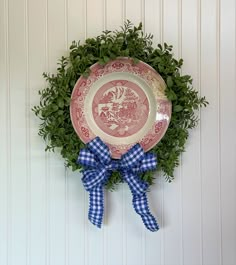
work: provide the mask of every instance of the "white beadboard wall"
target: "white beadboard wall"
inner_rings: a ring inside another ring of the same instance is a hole
[[[236,29],[235,24],[236,5],[235,0],[41,0],[0,0],[0,265],[236,265],[236,259],[236,70]],[[43,141],[37,135],[39,123],[30,110],[32,106],[39,103],[37,91],[45,85],[42,75],[44,71],[55,72],[58,58],[67,53],[70,43],[74,40],[84,41],[87,37],[99,35],[103,29],[117,29],[126,18],[135,23],[143,22],[145,31],[154,33],[154,44],[166,42],[174,45],[174,52],[177,58],[185,58],[183,73],[190,73],[194,79],[194,84],[201,94],[206,96],[211,105],[200,112],[201,121],[197,129],[191,131],[186,151],[181,158],[181,165],[176,171],[176,180],[170,184],[166,183],[161,176],[157,176],[156,183],[148,194],[152,211],[158,218],[161,228],[159,232],[153,233],[145,230],[140,219],[132,209],[130,192],[126,186],[120,186],[118,191],[106,194],[106,210],[104,226],[100,231],[87,222],[88,196],[83,189],[80,175],[64,168],[62,159],[56,154],[45,154]]]

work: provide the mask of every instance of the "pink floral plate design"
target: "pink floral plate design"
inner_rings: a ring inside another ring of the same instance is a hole
[[[165,83],[161,76],[151,67],[142,61],[136,64],[129,58],[119,58],[109,62],[103,66],[97,63],[90,67],[91,71],[88,78],[81,76],[78,80],[73,90],[71,98],[70,113],[73,126],[77,134],[84,143],[86,143],[98,136],[109,146],[112,157],[118,159],[136,143],[140,143],[144,150],[148,151],[158,143],[164,135],[168,127],[171,116],[171,102],[165,97]]]

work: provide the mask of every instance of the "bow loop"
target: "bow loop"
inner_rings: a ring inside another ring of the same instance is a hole
[[[141,162],[141,164],[140,162],[138,169],[137,167],[133,169],[135,171],[133,172],[142,173],[148,171],[154,170],[157,166],[157,160],[156,156],[152,153],[146,153]]]
[[[97,158],[101,164],[106,164],[110,163],[111,159],[110,152],[108,146],[98,137],[95,138],[87,144],[88,148],[90,149],[92,153],[96,155]]]
[[[121,160],[121,168],[127,170],[127,169],[131,170],[135,167],[139,166],[140,162],[141,162],[145,155],[143,148],[138,144],[136,144],[126,153],[122,155]]]
[[[82,181],[84,186],[87,191],[91,191],[94,188],[99,186],[103,186],[106,182],[109,176],[105,168],[100,168],[100,170],[94,169],[85,170],[83,176]]]
[[[81,149],[81,150],[78,157],[77,162],[77,163],[89,168],[97,168],[97,167],[99,163],[97,161],[96,155],[87,149]]]

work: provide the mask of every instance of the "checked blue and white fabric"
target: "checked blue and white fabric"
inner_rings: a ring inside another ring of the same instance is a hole
[[[124,181],[128,184],[133,196],[133,206],[137,214],[141,216],[143,222],[147,229],[151,231],[157,231],[159,228],[158,224],[156,220],[149,210],[146,192],[148,188],[148,183],[142,180],[138,175],[148,170],[154,170],[157,165],[157,161],[155,155],[150,153],[145,153],[141,146],[138,144],[134,145],[126,154],[122,155],[121,160],[112,159],[107,145],[98,137],[97,137],[89,142],[86,149],[82,149],[78,157],[77,162],[84,166],[82,181],[85,188],[89,193],[89,210],[88,217],[91,222],[98,227],[101,228],[104,211],[104,186],[114,170],[120,171]]]

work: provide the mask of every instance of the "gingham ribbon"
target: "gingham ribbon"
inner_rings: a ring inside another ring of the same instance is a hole
[[[127,182],[133,196],[133,206],[137,214],[141,216],[143,222],[147,229],[151,231],[157,231],[159,227],[154,217],[149,210],[146,192],[148,188],[148,183],[140,179],[138,174],[146,171],[156,169],[157,163],[155,155],[150,153],[145,153],[139,144],[134,145],[131,149],[118,160],[112,159],[110,155],[109,149],[105,143],[98,137],[95,138],[87,144],[88,149],[81,149],[77,162],[84,166],[82,181],[85,188],[89,193],[89,202],[90,200],[88,216],[89,220],[95,225],[100,228],[102,224],[104,209],[104,185],[114,170],[119,170],[121,173],[124,181]]]

